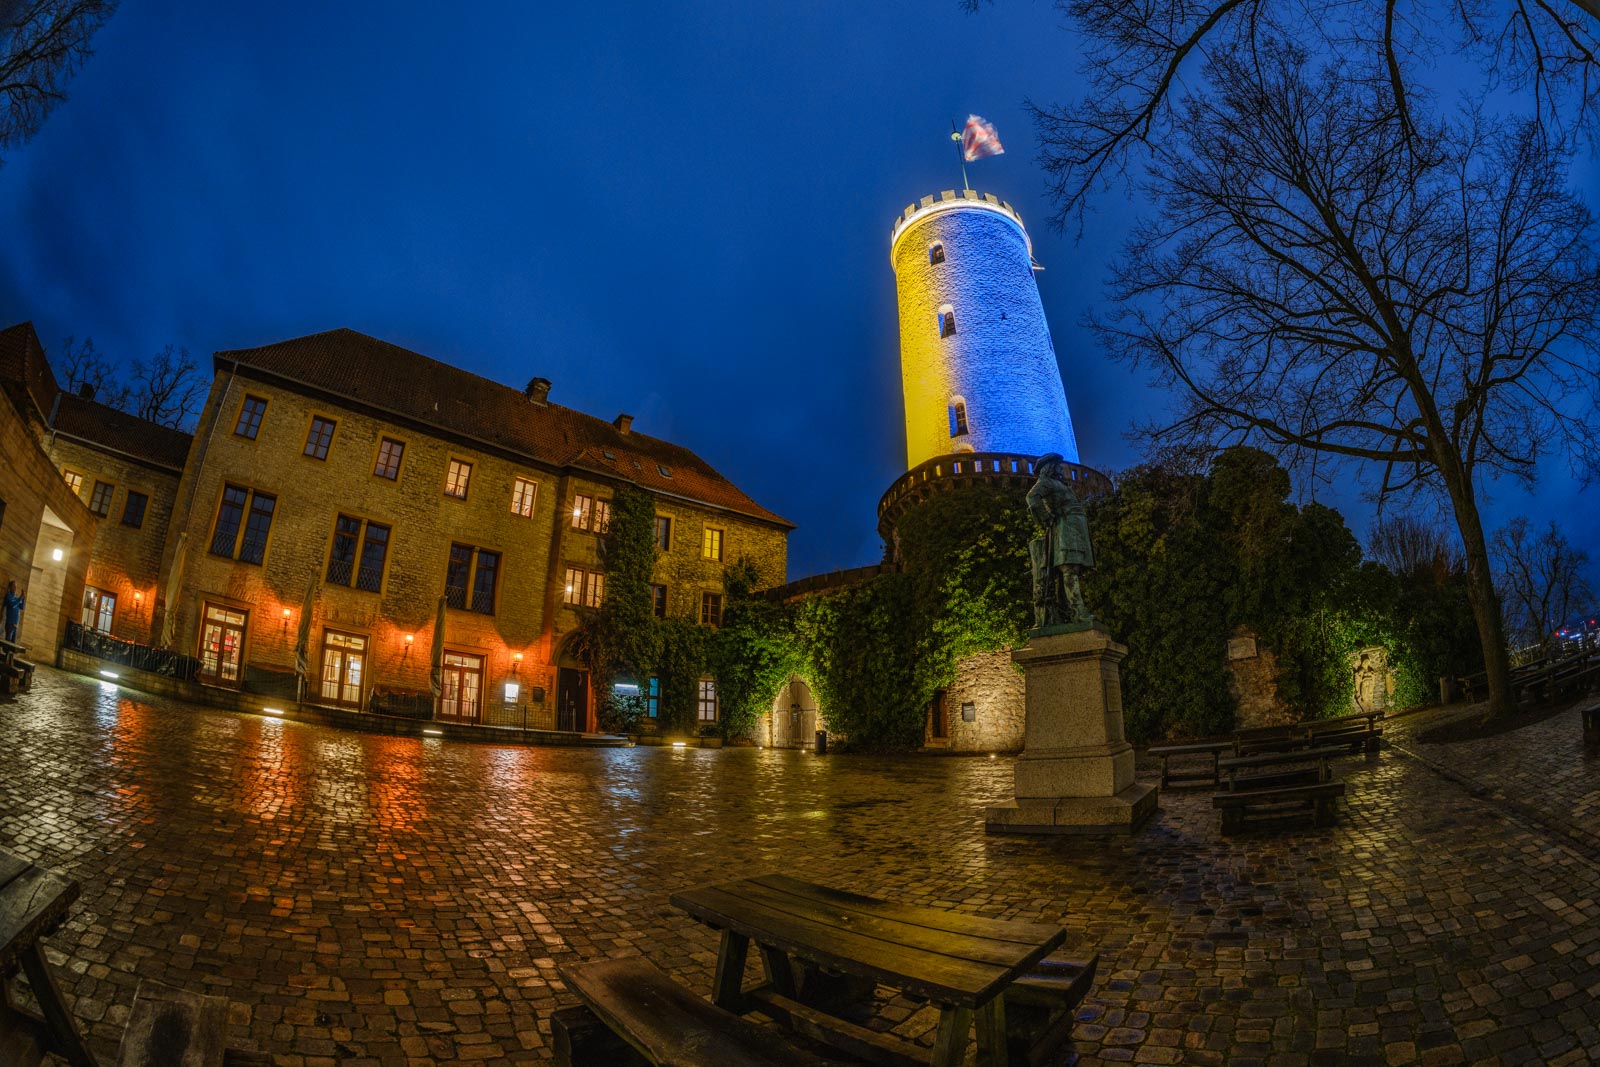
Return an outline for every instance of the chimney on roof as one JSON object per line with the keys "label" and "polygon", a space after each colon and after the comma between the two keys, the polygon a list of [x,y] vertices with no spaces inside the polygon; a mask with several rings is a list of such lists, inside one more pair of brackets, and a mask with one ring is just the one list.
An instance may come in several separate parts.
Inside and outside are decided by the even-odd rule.
{"label": "chimney on roof", "polygon": [[535,377],[529,381],[525,389],[525,397],[531,402],[537,405],[544,406],[548,404],[548,396],[551,386],[550,380],[542,377]]}
{"label": "chimney on roof", "polygon": [[629,434],[633,419],[633,416],[628,414],[619,414],[613,421],[614,427],[623,434]]}
{"label": "chimney on roof", "polygon": [[83,399],[91,401],[95,399],[95,387],[91,384],[87,382],[82,382],[78,388],[78,396]]}

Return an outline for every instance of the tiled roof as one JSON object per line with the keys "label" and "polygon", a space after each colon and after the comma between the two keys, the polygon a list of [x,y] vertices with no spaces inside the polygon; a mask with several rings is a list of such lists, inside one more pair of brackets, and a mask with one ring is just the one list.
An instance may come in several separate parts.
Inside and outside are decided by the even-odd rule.
{"label": "tiled roof", "polygon": [[97,402],[67,393],[62,393],[54,425],[60,433],[86,441],[180,473],[187,461],[192,435],[160,425]]}
{"label": "tiled roof", "polygon": [[19,387],[30,396],[43,417],[47,419],[59,387],[31,322],[24,322],[0,331],[0,381]]}
{"label": "tiled roof", "polygon": [[338,329],[251,349],[215,353],[217,370],[239,365],[440,429],[448,434],[475,439],[554,467],[576,467],[627,481],[658,494],[676,496],[791,528],[793,524],[756,503],[689,449],[636,432],[624,433],[611,423],[557,404],[535,404],[523,392],[350,329]]}

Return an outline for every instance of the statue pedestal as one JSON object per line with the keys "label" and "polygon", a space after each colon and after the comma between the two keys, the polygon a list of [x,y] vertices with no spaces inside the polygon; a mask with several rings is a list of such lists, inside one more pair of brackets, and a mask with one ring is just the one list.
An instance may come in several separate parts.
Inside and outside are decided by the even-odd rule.
{"label": "statue pedestal", "polygon": [[1015,801],[987,809],[986,830],[991,833],[1063,834],[1068,833],[1133,833],[1156,811],[1158,789],[1134,781],[1135,753],[1124,737],[1119,665],[1128,651],[1099,629],[1032,634],[1028,645],[1011,653],[1025,673],[1025,747],[1015,766]]}

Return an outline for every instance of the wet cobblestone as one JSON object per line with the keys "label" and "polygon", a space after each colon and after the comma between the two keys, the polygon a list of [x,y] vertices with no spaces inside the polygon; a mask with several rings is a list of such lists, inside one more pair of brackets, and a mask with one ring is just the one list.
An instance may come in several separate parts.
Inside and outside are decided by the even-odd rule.
{"label": "wet cobblestone", "polygon": [[[823,757],[773,751],[523,749],[368,735],[200,709],[41,669],[34,691],[0,707],[0,845],[79,879],[84,892],[68,923],[48,944],[82,1025],[115,1042],[141,976],[230,998],[233,1043],[272,1052],[283,1065],[524,1062],[548,1059],[549,1011],[572,1002],[555,970],[570,959],[641,953],[702,992],[709,988],[716,938],[667,905],[675,889],[769,869],[889,897],[996,917],[1061,922],[1072,950],[1101,953],[1100,979],[1080,1010],[1072,1057],[1085,1064],[1585,1063],[1600,1051],[1600,856],[1395,750],[1339,763],[1349,791],[1337,825],[1220,838],[1207,792],[1167,792],[1154,827],[1130,840],[986,837],[982,809],[1010,792],[1008,759]],[[1538,782],[1571,765],[1550,811],[1581,819],[1600,772],[1581,759],[1574,722],[1506,735],[1477,773],[1503,765]],[[921,1005],[884,994],[875,1023],[930,1040]]]}

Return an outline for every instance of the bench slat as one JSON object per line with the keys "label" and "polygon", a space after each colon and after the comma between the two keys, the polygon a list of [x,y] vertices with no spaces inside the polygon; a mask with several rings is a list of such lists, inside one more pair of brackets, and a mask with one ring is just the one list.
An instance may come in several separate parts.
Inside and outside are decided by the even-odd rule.
{"label": "bench slat", "polygon": [[663,1067],[721,1067],[726,1064],[749,1064],[761,1067],[818,1067],[825,1061],[786,1043],[780,1034],[762,1028],[703,1000],[640,957],[597,961],[560,968],[568,985],[610,1029],[650,1061]]}

